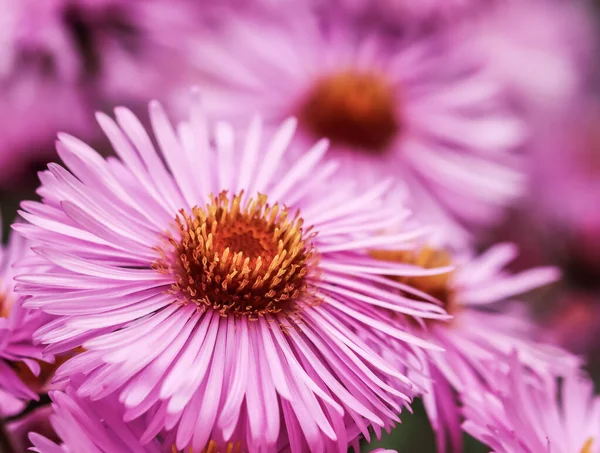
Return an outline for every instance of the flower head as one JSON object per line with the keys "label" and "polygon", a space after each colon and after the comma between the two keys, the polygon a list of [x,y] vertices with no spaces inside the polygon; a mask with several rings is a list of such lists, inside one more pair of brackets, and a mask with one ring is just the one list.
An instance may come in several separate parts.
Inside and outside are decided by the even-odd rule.
{"label": "flower head", "polygon": [[[41,327],[47,318],[44,314],[26,309],[22,306],[22,300],[14,291],[15,263],[27,256],[29,250],[27,242],[17,234],[12,234],[8,246],[0,248],[0,391],[2,398],[0,405],[0,414],[10,415],[19,408],[18,400],[30,400],[39,398],[30,385],[29,378],[39,374],[41,368],[40,361],[44,359],[43,347],[35,345],[33,341],[33,332]],[[24,267],[25,271],[32,271],[34,268]]]}
{"label": "flower head", "polygon": [[0,57],[0,91],[3,101],[0,107],[0,133],[3,139],[0,148],[0,184],[7,185],[18,178],[30,166],[55,155],[53,144],[58,131],[63,130],[89,138],[94,137],[93,112],[96,106],[118,102],[136,105],[142,100],[144,105],[151,96],[177,89],[185,76],[183,55],[187,40],[198,26],[197,9],[192,2],[155,0],[143,1],[103,0],[26,0],[20,1],[0,0],[2,14],[0,38],[3,53]]}
{"label": "flower head", "polygon": [[158,440],[146,446],[141,445],[138,439],[143,431],[143,423],[139,420],[127,423],[122,420],[122,411],[116,398],[108,399],[96,402],[78,397],[74,388],[70,386],[63,391],[53,391],[49,393],[52,400],[50,420],[52,427],[62,443],[58,444],[48,438],[41,435],[39,430],[34,430],[29,436],[31,443],[35,446],[33,450],[42,453],[70,453],[97,452],[106,453],[115,452],[132,453],[137,452],[160,453],[171,453],[171,449],[163,446]]}
{"label": "flower head", "polygon": [[[559,274],[555,268],[535,268],[514,275],[503,269],[516,255],[517,249],[512,244],[498,244],[476,258],[469,252],[451,253],[431,247],[399,252],[373,252],[379,257],[397,262],[416,264],[425,268],[454,265],[455,269],[447,274],[422,277],[394,277],[400,290],[407,285],[422,291],[423,297],[436,299],[453,318],[449,322],[436,321],[418,322],[400,315],[392,315],[394,321],[426,339],[444,347],[444,353],[419,351],[424,368],[420,372],[424,389],[423,400],[429,417],[436,432],[439,450],[446,451],[447,444],[451,445],[451,451],[461,451],[460,407],[455,392],[488,388],[496,370],[508,371],[511,352],[516,348],[527,372],[547,378],[570,373],[579,363],[578,359],[557,347],[540,343],[536,338],[537,329],[527,316],[523,307],[515,303],[514,297],[556,280]],[[415,381],[419,380],[418,375],[409,374]]]}
{"label": "flower head", "polygon": [[566,376],[559,386],[555,380],[535,380],[524,370],[515,353],[509,372],[498,377],[494,391],[485,393],[469,392],[463,395],[465,407],[464,411],[466,419],[463,426],[468,433],[493,448],[495,453],[536,453],[541,452],[564,453],[597,453],[600,449],[598,434],[600,430],[600,398],[594,396],[593,383],[587,378],[576,372]]}
{"label": "flower head", "polygon": [[0,183],[5,185],[18,177],[27,167],[38,159],[53,155],[53,141],[58,129],[70,130],[76,133],[88,133],[93,117],[88,110],[89,102],[79,85],[77,72],[78,58],[72,46],[68,32],[63,27],[61,11],[65,0],[51,0],[40,2],[33,0],[14,1],[1,0],[0,7],[3,12],[1,22],[0,44],[3,50],[0,60],[0,89],[3,101],[0,106],[0,133],[2,137],[0,152]]}
{"label": "flower head", "polygon": [[162,0],[136,1],[118,0],[63,0],[64,4],[61,12],[65,29],[69,33],[71,43],[79,57],[78,71],[104,102],[146,103],[147,99],[159,92],[164,93],[182,83],[184,73],[183,50],[187,48],[187,41],[200,26],[199,8],[187,0],[166,1]]}
{"label": "flower head", "polygon": [[513,103],[530,116],[532,120],[543,123],[550,114],[562,114],[564,107],[576,97],[589,94],[588,79],[596,68],[588,63],[597,50],[594,24],[592,19],[593,13],[586,2],[565,2],[558,0],[533,0],[524,2],[502,1],[472,24],[478,39],[471,40],[472,51],[487,60],[486,66],[491,73],[506,86]]}
{"label": "flower head", "polygon": [[580,285],[593,287],[598,280],[600,268],[600,214],[593,207],[600,201],[600,135],[597,128],[600,123],[600,108],[594,103],[577,96],[571,104],[540,129],[530,160],[531,188],[527,206],[529,211],[533,213],[536,228],[540,231],[541,243],[545,250],[549,249],[568,270],[566,277]]}
{"label": "flower head", "polygon": [[482,224],[492,221],[499,208],[521,192],[523,179],[513,168],[515,157],[513,152],[523,138],[522,124],[507,107],[501,88],[488,78],[481,62],[464,52],[466,37],[459,33],[411,38],[394,38],[369,30],[358,29],[340,18],[334,19],[294,10],[292,19],[284,14],[276,21],[256,15],[234,15],[224,22],[220,30],[204,37],[194,48],[194,65],[198,68],[209,114],[234,121],[258,110],[272,125],[291,115],[298,117],[301,136],[310,141],[325,137],[331,139],[333,155],[343,160],[352,176],[368,184],[390,175],[403,179],[413,192],[415,213],[442,211],[447,222],[450,217]]}
{"label": "flower head", "polygon": [[[115,395],[97,402],[77,395],[76,387],[70,386],[63,391],[54,391],[50,393],[52,401],[50,420],[55,432],[59,437],[58,444],[34,430],[29,436],[31,442],[34,446],[33,451],[41,453],[83,453],[91,451],[102,453],[112,453],[116,451],[124,453],[189,453],[190,449],[178,450],[171,437],[157,438],[144,446],[138,440],[145,428],[143,421],[137,420],[127,422],[123,421],[123,411]],[[210,441],[199,453],[244,453],[241,442],[224,444],[222,448],[216,441]],[[372,453],[396,453],[391,450],[377,449]],[[282,448],[277,451],[288,451]]]}
{"label": "flower head", "polygon": [[[447,317],[442,309],[395,292],[391,283],[373,281],[375,274],[428,275],[446,271],[389,263],[369,256],[367,249],[401,241],[410,242],[424,231],[406,228],[402,233],[380,234],[392,224],[403,221],[406,214],[382,202],[389,185],[387,181],[359,194],[351,180],[333,178],[334,162],[321,164],[328,143],[320,141],[298,161],[285,154],[297,123],[288,119],[268,142],[263,139],[260,120],[254,120],[241,144],[230,125],[219,122],[212,137],[197,104],[189,120],[173,129],[159,103],[151,103],[150,115],[159,152],[135,115],[123,108],[116,109],[117,124],[105,114],[97,117],[119,157],[106,160],[76,138],[60,135],[59,153],[69,170],[54,164],[40,176],[42,203],[25,203],[23,215],[31,224],[14,226],[31,239],[39,260],[52,268],[47,273],[19,275],[19,291],[29,296],[26,305],[58,316],[35,335],[51,351],[65,351],[81,345],[86,350],[57,370],[59,381],[81,372],[87,377],[77,390],[78,396],[98,400],[117,393],[126,422],[144,418],[143,444],[172,435],[177,449],[192,448],[201,452],[210,442],[241,442],[248,451],[276,451],[276,445],[289,443],[292,452],[346,447],[358,429],[368,436],[368,426],[388,427],[413,392],[409,379],[389,367],[357,334],[373,330],[403,341],[409,354],[413,347],[432,347],[429,343],[375,318],[381,309],[438,319]],[[393,388],[385,380],[398,381]]]}

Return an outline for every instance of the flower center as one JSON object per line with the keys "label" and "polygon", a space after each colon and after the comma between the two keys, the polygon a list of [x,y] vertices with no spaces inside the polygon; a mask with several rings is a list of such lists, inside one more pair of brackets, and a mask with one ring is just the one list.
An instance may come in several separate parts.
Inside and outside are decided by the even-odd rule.
{"label": "flower center", "polygon": [[211,307],[223,315],[246,315],[253,319],[267,314],[294,311],[296,301],[307,289],[306,277],[313,252],[299,215],[290,216],[287,210],[277,204],[270,206],[265,195],[259,195],[256,200],[249,199],[242,208],[242,192],[230,199],[225,191],[217,197],[211,196],[211,201],[205,208],[193,207],[191,216],[182,210],[176,220],[177,226],[180,231],[180,240],[170,239],[175,259],[170,262],[164,258],[158,261],[154,267],[175,273],[176,281],[172,287],[175,293],[182,295],[185,302],[192,302],[203,308]]}
{"label": "flower center", "polygon": [[581,453],[592,453],[592,446],[594,439],[591,437],[587,439],[580,452]]}
{"label": "flower center", "polygon": [[[397,276],[391,277],[396,281],[406,284],[427,294],[434,297],[443,303],[443,308],[450,314],[455,314],[458,308],[452,289],[450,287],[451,271],[443,274],[428,276],[405,277]],[[451,265],[451,255],[446,251],[426,247],[418,251],[374,251],[370,253],[375,258],[387,261],[415,265],[427,269],[432,269]]]}
{"label": "flower center", "polygon": [[396,135],[400,132],[401,126],[395,107],[393,90],[381,76],[375,74],[346,71],[319,80],[310,91],[300,107],[298,117],[301,124],[318,138],[327,137],[335,144],[345,145],[376,153],[384,152]]}
{"label": "flower center", "polygon": [[8,298],[5,293],[0,293],[0,318],[7,318],[9,317],[11,304]]}

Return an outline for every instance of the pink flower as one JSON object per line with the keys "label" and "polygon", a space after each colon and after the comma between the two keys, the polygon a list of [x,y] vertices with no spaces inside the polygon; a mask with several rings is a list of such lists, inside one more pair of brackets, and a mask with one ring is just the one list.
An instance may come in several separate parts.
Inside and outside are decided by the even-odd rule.
{"label": "pink flower", "polygon": [[460,220],[480,224],[493,222],[501,207],[521,193],[523,180],[513,167],[515,157],[512,152],[522,142],[524,131],[521,123],[506,106],[502,90],[488,77],[480,62],[464,51],[466,36],[445,34],[411,39],[394,39],[369,30],[358,29],[345,21],[310,14],[294,9],[290,15],[281,14],[276,21],[253,15],[231,15],[220,31],[203,37],[194,48],[193,64],[198,68],[203,95],[211,115],[236,121],[257,110],[273,125],[290,115],[297,116],[302,137],[310,141],[323,137],[330,138],[335,156],[343,158],[352,176],[368,184],[390,175],[406,182],[413,193],[415,210],[418,214],[425,204],[427,211],[443,212],[446,221]]}
{"label": "pink flower", "polygon": [[[11,415],[20,410],[23,404],[17,400],[30,400],[38,398],[37,394],[32,390],[26,381],[29,374],[38,375],[40,371],[40,365],[39,361],[44,359],[43,346],[33,345],[33,332],[41,327],[47,318],[43,313],[30,311],[22,306],[22,299],[17,296],[14,291],[14,275],[16,271],[13,267],[17,261],[23,259],[29,250],[27,242],[17,234],[12,234],[8,246],[0,248],[0,392],[2,396],[0,400],[0,414]],[[24,272],[39,271],[44,268],[23,267]]]}
{"label": "pink flower", "polygon": [[[29,435],[31,443],[36,447],[32,450],[42,453],[82,453],[86,452],[109,453],[117,452],[122,453],[172,453],[171,445],[163,445],[159,440],[154,440],[149,444],[143,445],[138,441],[145,429],[144,422],[140,419],[127,423],[123,421],[123,411],[116,396],[100,401],[94,401],[78,397],[76,391],[73,387],[67,387],[64,392],[54,391],[50,393],[53,413],[50,417],[51,424],[63,444],[58,445],[51,440],[39,434],[39,430]],[[206,453],[218,453],[210,451]]]}
{"label": "pink flower", "polygon": [[18,179],[28,166],[51,158],[56,154],[53,145],[57,132],[62,129],[91,139],[95,135],[93,112],[97,106],[118,103],[145,105],[150,98],[158,93],[165,97],[186,82],[185,57],[188,40],[200,26],[199,9],[191,0],[146,0],[142,1],[112,0],[0,0],[1,18],[0,44],[3,50],[0,60],[0,91],[3,101],[0,107],[0,183],[6,186]]}
{"label": "pink flower", "polygon": [[184,56],[188,41],[196,31],[204,26],[201,15],[202,9],[189,0],[73,0],[64,5],[63,12],[65,27],[70,32],[72,42],[79,52],[81,74],[89,81],[97,96],[105,103],[113,102],[141,103],[145,106],[148,100],[158,93],[163,95],[183,83],[186,72]]}
{"label": "pink flower", "polygon": [[[460,409],[455,393],[487,388],[494,370],[508,371],[510,353],[515,349],[519,351],[519,357],[528,371],[543,376],[554,376],[568,373],[579,365],[579,359],[556,347],[535,341],[537,329],[528,318],[523,306],[514,301],[514,297],[557,279],[559,273],[553,268],[535,268],[514,275],[503,269],[516,255],[517,249],[511,244],[498,244],[476,258],[469,253],[449,253],[429,247],[420,250],[399,252],[375,252],[377,256],[392,261],[428,267],[455,265],[455,270],[445,275],[405,279],[396,277],[400,291],[407,284],[423,291],[424,300],[437,299],[454,319],[447,322],[429,321],[424,324],[405,317],[393,316],[398,326],[444,348],[444,352],[416,351],[420,362],[425,364],[420,373],[409,372],[409,376],[426,390],[422,396],[428,416],[436,433],[439,451],[461,451]],[[396,354],[392,349],[385,358],[393,362]],[[371,339],[382,345],[381,340]]]}
{"label": "pink flower", "polygon": [[597,55],[595,25],[592,19],[594,12],[587,7],[587,2],[554,0],[507,1],[503,0],[484,14],[475,23],[477,39],[470,40],[474,51],[489,61],[486,65],[489,71],[507,87],[514,103],[531,116],[533,121],[544,121],[550,113],[562,112],[564,105],[582,93],[589,95],[588,81],[595,71],[595,66],[588,63]]}
{"label": "pink flower", "polygon": [[593,284],[597,281],[600,267],[600,213],[595,208],[600,202],[600,135],[598,127],[600,123],[600,106],[579,97],[567,106],[563,106],[563,111],[540,129],[530,161],[531,186],[528,209],[533,215],[535,224],[543,234],[542,236],[546,241],[544,246]]}
{"label": "pink flower", "polygon": [[[174,438],[154,439],[150,444],[142,445],[138,440],[145,428],[144,424],[140,419],[124,423],[122,409],[116,397],[95,401],[79,397],[74,387],[69,387],[63,392],[57,391],[51,392],[53,414],[50,417],[52,426],[63,442],[59,445],[34,431],[29,437],[35,448],[32,450],[41,453],[85,453],[91,451],[101,453],[173,453],[178,451],[173,443]],[[211,442],[201,453],[245,453],[240,445],[232,445],[227,450],[219,448],[215,442]],[[397,453],[392,450],[376,449],[371,453]],[[280,451],[287,451],[284,446]]]}
{"label": "pink flower", "polygon": [[558,344],[579,355],[596,356],[600,346],[597,341],[597,332],[600,325],[600,295],[580,289],[573,289],[566,287],[560,294],[557,302],[546,321],[544,336],[546,340]]}
{"label": "pink flower", "polygon": [[[320,141],[295,161],[285,154],[297,123],[287,119],[270,140],[263,138],[261,121],[254,119],[241,142],[229,124],[218,123],[213,137],[197,104],[189,120],[173,129],[159,103],[150,104],[150,117],[159,151],[136,117],[123,107],[116,110],[116,122],[101,113],[97,118],[119,157],[105,160],[83,142],[61,134],[58,151],[69,170],[53,163],[41,176],[43,202],[23,203],[23,215],[31,224],[14,226],[32,241],[40,263],[52,266],[48,272],[20,274],[19,290],[29,297],[25,305],[58,316],[35,335],[55,353],[82,345],[86,351],[61,366],[57,373],[59,381],[81,372],[86,376],[77,396],[101,399],[117,393],[127,422],[143,417],[147,426],[140,440],[147,445],[159,436],[174,435],[176,447],[201,451],[211,439],[220,442],[241,441],[249,451],[275,452],[277,444],[289,443],[292,452],[345,448],[356,432],[346,434],[346,427],[357,427],[367,437],[369,426],[389,427],[413,392],[409,379],[389,367],[357,334],[378,331],[411,347],[433,347],[429,343],[377,319],[381,309],[441,320],[447,316],[439,307],[410,299],[393,291],[393,282],[373,283],[376,274],[427,275],[448,271],[388,263],[371,257],[365,250],[400,241],[409,243],[424,231],[416,229],[381,235],[381,229],[404,220],[407,214],[383,203],[382,195],[391,188],[388,180],[358,194],[352,181],[333,178],[334,162],[321,163],[328,143]],[[393,389],[384,379],[397,383]]]}
{"label": "pink flower", "polygon": [[560,386],[553,380],[534,380],[514,356],[509,373],[499,377],[495,392],[487,393],[467,392],[463,395],[466,421],[462,427],[474,437],[487,444],[497,453],[597,453],[600,449],[598,434],[600,430],[600,398],[594,396],[593,382],[576,372],[566,377]]}
{"label": "pink flower", "polygon": [[61,7],[64,2],[59,0],[49,0],[40,2],[36,0],[0,0],[0,7],[2,11],[0,45],[3,50],[0,59],[0,90],[2,97],[0,108],[0,183],[6,185],[16,179],[29,164],[55,154],[52,145],[58,128],[78,133],[86,133],[93,117],[88,110],[88,100],[78,84],[78,58],[71,44],[68,32],[62,27]]}

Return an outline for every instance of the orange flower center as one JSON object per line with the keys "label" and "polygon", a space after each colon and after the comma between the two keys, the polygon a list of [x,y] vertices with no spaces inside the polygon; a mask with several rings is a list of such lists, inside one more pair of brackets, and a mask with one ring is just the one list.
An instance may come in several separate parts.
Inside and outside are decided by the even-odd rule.
{"label": "orange flower center", "polygon": [[375,74],[346,71],[319,80],[310,91],[300,106],[298,116],[300,123],[317,138],[328,137],[333,143],[362,149],[374,153],[383,153],[400,131],[401,126],[395,106],[393,90],[380,75]]}
{"label": "orange flower center", "polygon": [[161,250],[162,258],[154,265],[157,269],[173,273],[177,278],[172,287],[173,292],[183,297],[184,302],[192,302],[203,308],[211,307],[223,315],[247,315],[252,319],[272,313],[294,311],[297,299],[307,291],[306,277],[313,251],[310,245],[310,238],[303,229],[303,221],[298,214],[290,216],[287,210],[277,204],[270,206],[265,195],[259,195],[256,200],[251,199],[242,206],[242,192],[230,199],[225,191],[217,197],[211,196],[211,202],[204,208],[194,207],[190,215],[182,210],[176,220],[180,238],[169,240],[173,252],[167,253]]}
{"label": "orange flower center", "polygon": [[11,306],[12,306],[11,300],[4,292],[0,292],[0,318],[8,318],[10,313]]}

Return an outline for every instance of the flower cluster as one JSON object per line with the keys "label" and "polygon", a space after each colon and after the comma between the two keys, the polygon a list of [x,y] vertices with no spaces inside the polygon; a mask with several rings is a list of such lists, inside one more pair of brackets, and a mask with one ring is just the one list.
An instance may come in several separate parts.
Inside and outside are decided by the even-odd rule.
{"label": "flower cluster", "polygon": [[[599,452],[600,411],[589,380],[581,370],[585,360],[548,341],[529,306],[527,294],[561,280],[557,266],[514,266],[519,246],[502,240],[482,242],[516,201],[526,199],[528,167],[545,141],[542,132],[572,110],[566,103],[586,84],[578,64],[593,47],[563,44],[565,37],[594,35],[577,6],[560,14],[543,14],[538,27],[550,37],[530,40],[504,35],[556,0],[522,0],[528,6],[499,1],[453,0],[312,0],[304,2],[230,1],[217,4],[188,0],[65,0],[13,2],[7,0],[6,57],[0,60],[0,87],[9,93],[4,137],[7,157],[59,133],[55,148],[61,163],[49,163],[38,175],[37,200],[23,201],[9,243],[0,256],[0,452],[20,453],[30,447],[38,453],[342,453],[378,441],[401,421],[417,397],[422,400],[440,452],[461,452],[464,431],[501,453]],[[561,42],[562,74],[551,73],[544,87],[513,71],[512,60],[542,59],[556,42]],[[96,113],[101,139],[89,122],[89,108],[117,104],[113,114]],[[22,121],[34,109],[41,128]],[[14,124],[36,133],[20,133]]]}

